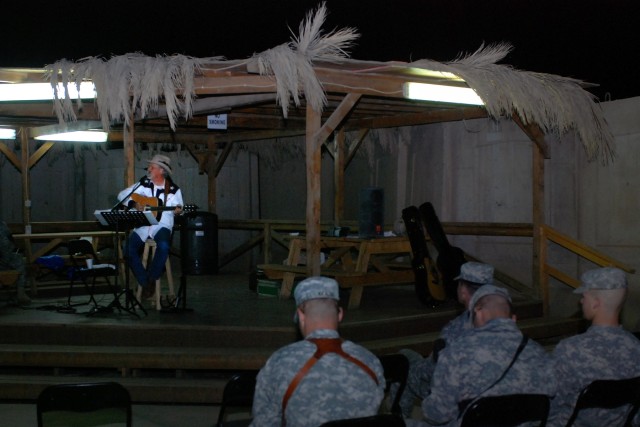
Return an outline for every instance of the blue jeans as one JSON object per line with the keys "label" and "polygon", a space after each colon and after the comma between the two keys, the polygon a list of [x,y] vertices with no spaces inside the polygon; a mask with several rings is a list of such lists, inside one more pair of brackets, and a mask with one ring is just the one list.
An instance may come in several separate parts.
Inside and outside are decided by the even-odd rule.
{"label": "blue jeans", "polygon": [[154,238],[156,245],[156,252],[147,270],[143,267],[141,259],[141,253],[145,242],[141,240],[137,233],[133,232],[130,233],[125,251],[130,268],[141,287],[145,287],[150,283],[154,283],[163,273],[166,261],[169,255],[171,240],[171,231],[163,226],[156,234]]}

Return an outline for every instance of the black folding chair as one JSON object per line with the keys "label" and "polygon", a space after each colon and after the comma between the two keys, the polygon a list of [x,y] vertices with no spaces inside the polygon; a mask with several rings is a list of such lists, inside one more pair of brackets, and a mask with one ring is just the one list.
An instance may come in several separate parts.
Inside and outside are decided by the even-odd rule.
{"label": "black folding chair", "polygon": [[404,427],[405,423],[402,417],[392,414],[379,414],[373,416],[347,419],[330,421],[323,424],[319,427]]}
{"label": "black folding chair", "polygon": [[[108,278],[117,275],[116,269],[109,266],[103,266],[100,259],[94,249],[92,244],[88,240],[80,239],[74,239],[67,242],[69,258],[71,265],[69,290],[67,304],[61,311],[70,311],[75,312],[74,306],[93,304],[93,311],[97,311],[100,308],[94,296],[96,282],[98,278],[104,278],[116,299],[117,297],[117,290],[111,284]],[[73,288],[78,278],[84,285],[86,291],[90,296],[88,301],[80,303],[72,304]],[[88,258],[93,260],[94,268],[87,268],[86,262]]]}
{"label": "black folding chair", "polygon": [[128,427],[132,426],[132,411],[130,394],[121,384],[114,382],[63,384],[49,386],[42,390],[37,399],[36,407],[37,413],[37,427],[60,426],[65,425],[70,426],[114,424],[120,424]]}
{"label": "black folding chair", "polygon": [[405,355],[397,353],[379,356],[379,358],[383,367],[386,384],[386,392],[388,392],[392,384],[399,384],[394,398],[391,404],[391,413],[396,415],[402,417],[402,411],[400,405],[400,399],[406,386],[409,369],[409,361]]}
{"label": "black folding chair", "polygon": [[513,395],[490,396],[480,398],[470,403],[468,407],[464,410],[460,426],[463,427],[510,427],[519,425],[528,422],[533,422],[542,427],[546,425],[549,410],[550,400],[548,396],[539,394],[511,394]]}
{"label": "black folding chair", "polygon": [[220,408],[216,427],[241,427],[248,426],[252,419],[251,415],[242,419],[236,419],[229,421],[225,420],[230,412],[239,410],[249,414],[252,408],[258,370],[251,370],[238,373],[231,377],[225,386],[223,393],[222,403]]}
{"label": "black folding chair", "polygon": [[572,414],[566,425],[567,427],[572,426],[581,410],[588,408],[604,408],[613,409],[628,405],[629,409],[625,422],[622,426],[627,427],[632,425],[632,421],[640,407],[640,376],[635,378],[615,380],[598,380],[594,381],[585,387],[581,392],[578,398]]}

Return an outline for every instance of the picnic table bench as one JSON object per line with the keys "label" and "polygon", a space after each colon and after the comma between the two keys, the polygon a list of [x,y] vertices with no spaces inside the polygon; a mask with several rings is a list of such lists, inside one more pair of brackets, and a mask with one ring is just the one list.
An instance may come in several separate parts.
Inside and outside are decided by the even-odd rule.
{"label": "picnic table bench", "polygon": [[[321,241],[321,249],[329,255],[321,266],[321,275],[336,278],[341,288],[351,288],[348,305],[349,309],[359,307],[364,286],[369,286],[387,284],[405,284],[414,282],[414,274],[409,264],[391,263],[382,256],[410,256],[411,250],[409,240],[404,237],[387,237],[371,238],[349,237],[336,237],[322,236]],[[305,236],[296,236],[291,238],[289,246],[289,253],[285,264],[263,264],[257,265],[269,279],[282,280],[279,297],[289,299],[295,278],[306,277],[308,273],[306,265],[300,265],[305,251]]]}

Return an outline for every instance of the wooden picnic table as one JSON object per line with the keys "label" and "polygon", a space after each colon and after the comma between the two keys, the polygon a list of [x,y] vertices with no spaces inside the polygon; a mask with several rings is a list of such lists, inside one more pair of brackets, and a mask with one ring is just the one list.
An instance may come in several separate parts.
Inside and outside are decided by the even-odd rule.
{"label": "wooden picnic table", "polygon": [[[327,254],[327,258],[321,265],[321,275],[334,277],[342,288],[351,288],[348,307],[353,308],[359,307],[364,286],[387,284],[405,284],[414,282],[414,274],[409,263],[397,263],[389,261],[389,257],[395,258],[402,256],[410,260],[411,248],[407,237],[384,237],[374,238],[322,236],[320,244],[322,252]],[[294,236],[290,238],[288,258],[284,264],[262,264],[258,266],[269,279],[282,279],[280,298],[289,298],[296,277],[304,277],[308,274],[306,265],[300,265],[303,260],[306,246],[305,236]]]}

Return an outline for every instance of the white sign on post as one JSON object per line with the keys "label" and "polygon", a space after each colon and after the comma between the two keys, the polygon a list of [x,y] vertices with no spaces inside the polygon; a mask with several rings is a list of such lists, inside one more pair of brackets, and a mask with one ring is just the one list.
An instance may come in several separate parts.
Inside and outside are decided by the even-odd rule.
{"label": "white sign on post", "polygon": [[207,128],[210,129],[227,129],[227,114],[220,114],[218,115],[208,115],[207,118]]}

